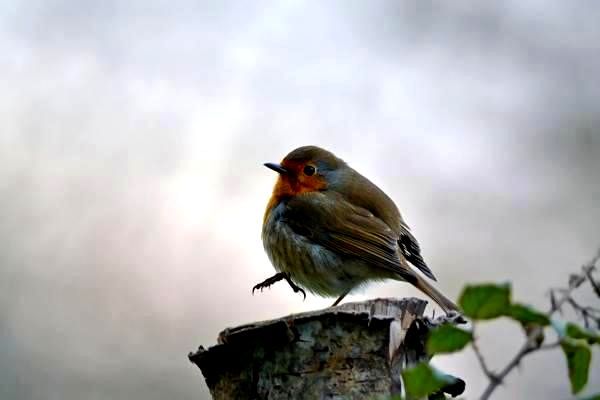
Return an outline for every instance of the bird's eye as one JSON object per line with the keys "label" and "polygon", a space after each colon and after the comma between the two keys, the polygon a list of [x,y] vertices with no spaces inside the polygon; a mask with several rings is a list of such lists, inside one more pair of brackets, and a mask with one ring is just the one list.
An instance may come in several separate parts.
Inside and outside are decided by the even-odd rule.
{"label": "bird's eye", "polygon": [[312,176],[316,171],[315,167],[314,167],[310,165],[306,165],[303,170],[304,174],[308,176]]}

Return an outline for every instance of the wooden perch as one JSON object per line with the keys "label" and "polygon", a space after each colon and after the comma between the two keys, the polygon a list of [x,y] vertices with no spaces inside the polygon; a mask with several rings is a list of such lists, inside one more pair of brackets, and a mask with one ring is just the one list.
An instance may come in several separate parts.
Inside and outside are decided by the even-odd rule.
{"label": "wooden perch", "polygon": [[[317,311],[291,315],[273,320],[254,323],[224,330],[218,336],[218,344],[208,349],[200,347],[197,352],[188,354],[189,360],[200,368],[212,395],[215,400],[226,399],[371,399],[382,395],[399,394],[402,388],[400,376],[402,369],[428,359],[424,346],[426,335],[430,328],[437,323],[422,317],[427,302],[416,298],[401,299],[380,299],[345,304]],[[462,393],[465,382],[459,381],[463,384],[445,391],[454,395]]]}

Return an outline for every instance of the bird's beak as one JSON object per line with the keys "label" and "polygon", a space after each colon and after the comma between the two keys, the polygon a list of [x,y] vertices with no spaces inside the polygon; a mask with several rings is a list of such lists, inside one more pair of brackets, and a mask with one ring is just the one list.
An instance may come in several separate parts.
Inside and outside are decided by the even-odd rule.
{"label": "bird's beak", "polygon": [[287,174],[288,171],[281,166],[280,164],[274,163],[265,163],[264,166],[277,172],[280,174]]}

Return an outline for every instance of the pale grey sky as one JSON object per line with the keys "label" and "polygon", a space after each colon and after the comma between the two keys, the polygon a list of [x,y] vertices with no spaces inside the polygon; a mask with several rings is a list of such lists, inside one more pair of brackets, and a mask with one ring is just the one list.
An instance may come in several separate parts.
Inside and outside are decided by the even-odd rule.
{"label": "pale grey sky", "polygon": [[[379,185],[395,200],[420,242],[442,290],[455,299],[465,282],[511,280],[517,299],[545,306],[545,289],[561,283],[600,246],[600,47],[600,8],[593,3],[577,4],[550,1],[470,2],[410,1],[394,2],[331,1],[319,2],[28,1],[0,3],[0,65],[3,77],[0,116],[0,391],[1,399],[197,399],[209,396],[200,373],[185,357],[200,344],[211,345],[224,327],[327,306],[332,300],[310,297],[304,302],[283,285],[252,297],[249,289],[273,272],[259,240],[262,215],[275,178],[261,163],[278,160],[298,145],[313,144],[329,148]],[[496,398],[568,398],[568,381],[560,353],[534,355],[503,387]],[[519,327],[504,323],[482,327],[483,345],[492,364],[500,367],[519,341]],[[468,399],[479,394],[485,382],[471,353],[440,359],[437,364],[466,379]],[[418,294],[400,282],[375,285],[350,299]],[[600,390],[597,374],[591,376],[590,390]]]}

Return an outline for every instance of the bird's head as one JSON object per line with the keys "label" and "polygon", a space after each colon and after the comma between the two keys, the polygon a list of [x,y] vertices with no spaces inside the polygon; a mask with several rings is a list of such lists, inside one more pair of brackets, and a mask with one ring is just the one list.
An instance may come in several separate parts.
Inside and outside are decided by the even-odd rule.
{"label": "bird's head", "polygon": [[264,163],[265,166],[277,172],[279,175],[274,192],[274,196],[279,197],[295,196],[302,193],[325,190],[335,178],[337,172],[347,165],[343,161],[327,150],[314,146],[304,146],[291,151],[279,164],[275,163]]}

